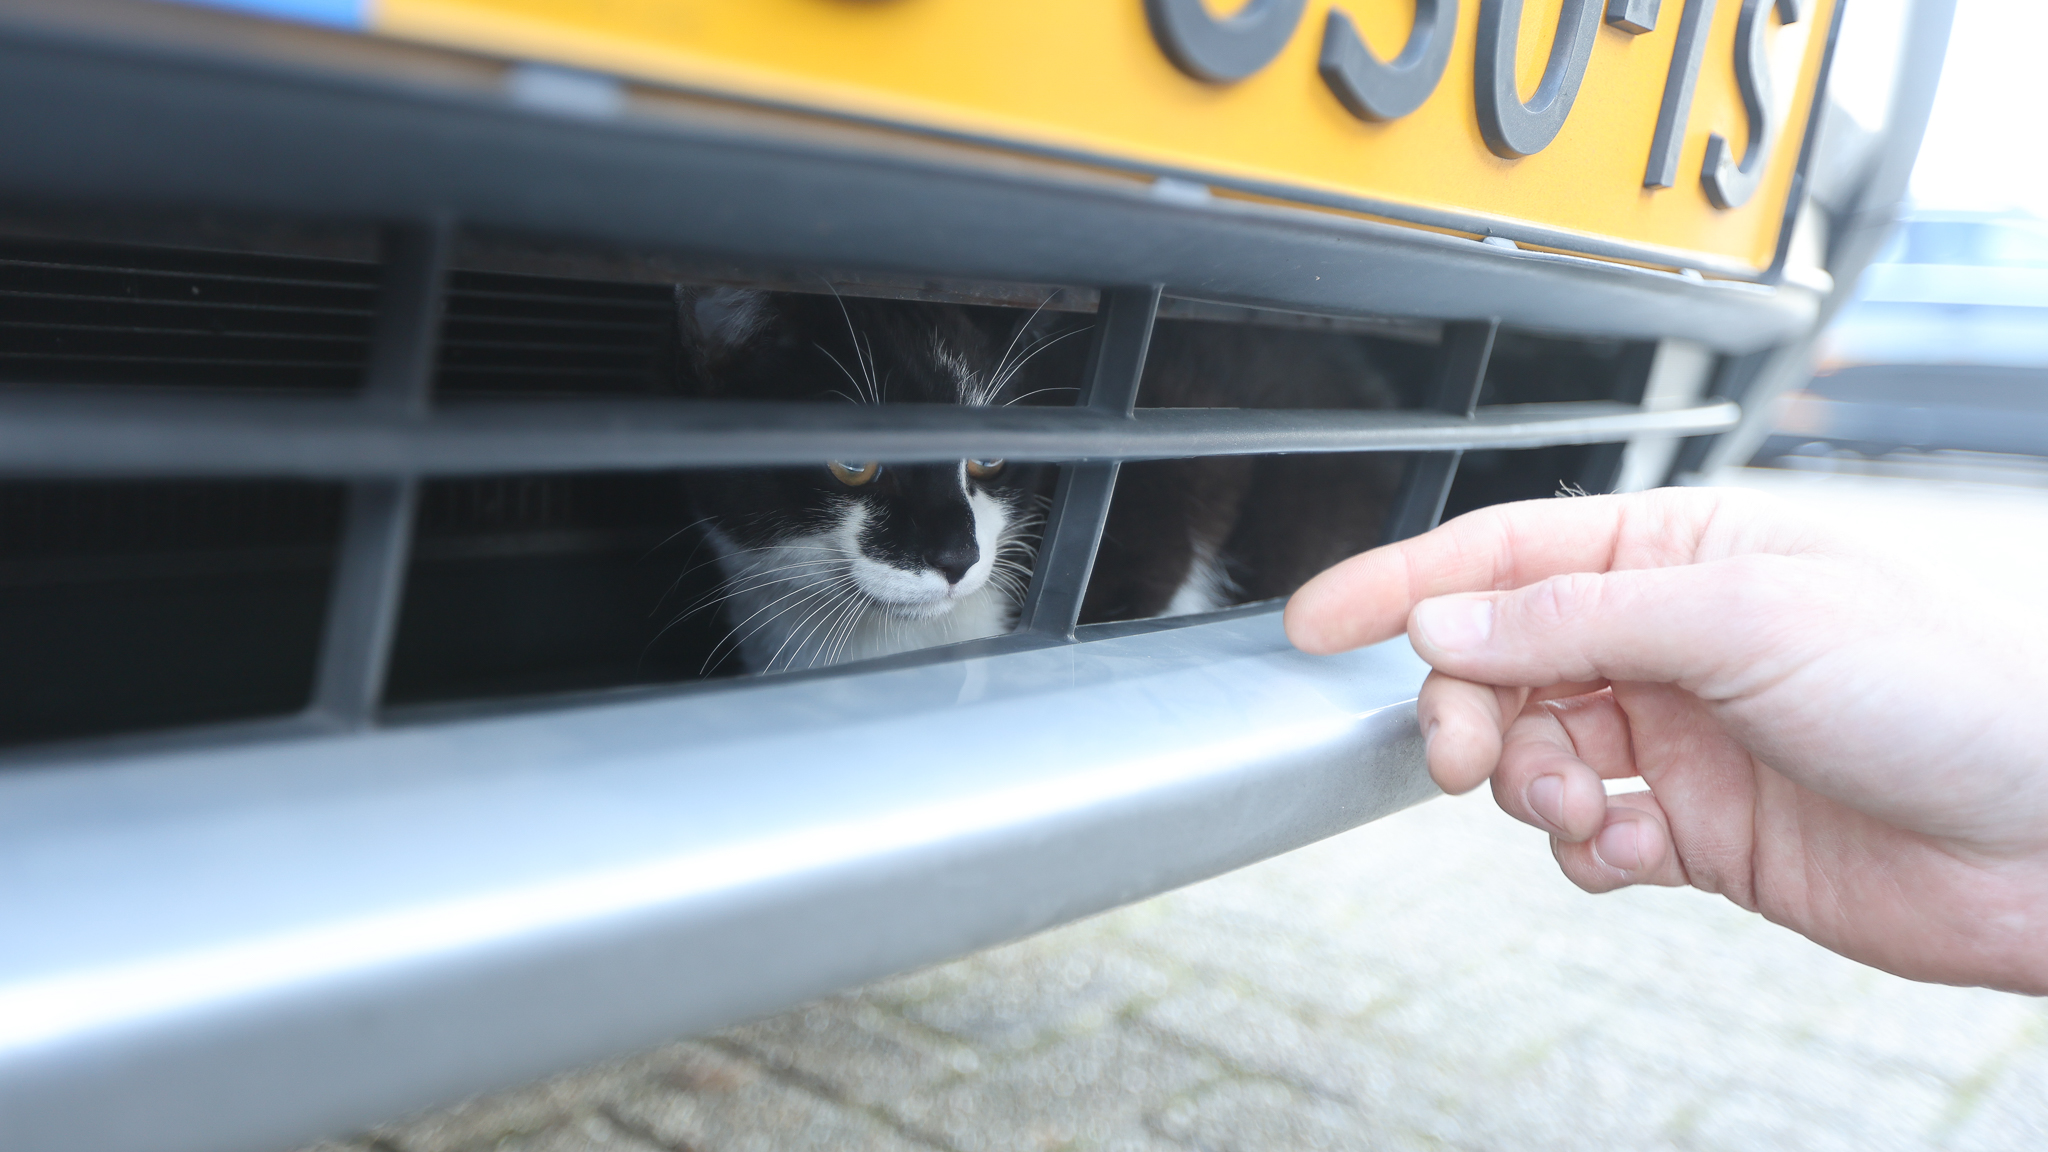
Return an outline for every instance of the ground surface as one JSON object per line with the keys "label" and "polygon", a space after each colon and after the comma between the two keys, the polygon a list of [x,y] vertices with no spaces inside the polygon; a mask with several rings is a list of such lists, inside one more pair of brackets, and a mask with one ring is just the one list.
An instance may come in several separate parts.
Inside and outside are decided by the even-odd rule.
{"label": "ground surface", "polygon": [[[1434,802],[1306,850],[975,958],[890,981],[758,1023],[389,1125],[320,1152],[469,1152],[1117,1149],[1138,1152],[1328,1149],[2020,1149],[2048,1147],[2048,1004],[1993,992],[1913,985],[1842,960],[1711,896],[1658,889],[1587,897],[1557,875],[1540,834],[1506,819],[1483,794]],[[1875,531],[2037,601],[2048,561],[2048,480],[1997,485],[1753,473],[1737,480],[1775,490],[1853,531]]]}

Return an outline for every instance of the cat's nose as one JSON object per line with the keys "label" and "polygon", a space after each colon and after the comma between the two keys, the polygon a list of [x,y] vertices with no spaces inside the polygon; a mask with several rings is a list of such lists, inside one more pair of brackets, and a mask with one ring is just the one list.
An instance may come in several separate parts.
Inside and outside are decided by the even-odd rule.
{"label": "cat's nose", "polygon": [[970,539],[959,543],[940,546],[927,551],[924,558],[927,565],[944,575],[949,584],[957,584],[979,559],[978,545]]}

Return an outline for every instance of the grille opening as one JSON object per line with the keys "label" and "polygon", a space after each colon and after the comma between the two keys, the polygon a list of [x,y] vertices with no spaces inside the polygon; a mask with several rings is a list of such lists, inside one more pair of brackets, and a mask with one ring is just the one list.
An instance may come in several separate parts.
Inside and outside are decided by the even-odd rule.
{"label": "grille opening", "polygon": [[0,385],[102,385],[340,393],[359,386],[366,357],[379,270],[372,262],[24,237],[0,237]]}
{"label": "grille opening", "polygon": [[[1051,466],[1003,461],[1000,510],[975,509],[971,525],[994,513],[1009,528],[973,578],[983,591],[939,610],[895,609],[864,594],[841,510],[852,502],[827,466],[597,475],[496,477],[432,482],[424,487],[386,696],[395,705],[588,690],[800,670],[1009,631],[1028,581],[1055,472]],[[871,562],[916,563],[907,550],[942,542],[937,524],[910,541],[886,525],[857,550]],[[867,496],[866,522],[913,519],[933,506],[918,493],[880,492]],[[957,465],[882,465],[864,487],[889,489],[893,473],[920,473],[914,484],[936,487],[955,477]],[[925,557],[928,565],[964,562],[942,553]]]}
{"label": "grille opening", "polygon": [[1320,453],[1132,462],[1122,466],[1079,622],[1087,624],[1193,614],[1284,597],[1331,564],[1379,544],[1411,456],[1400,453]]}
{"label": "grille opening", "polygon": [[1480,406],[1610,400],[1633,404],[1641,401],[1656,343],[1590,338],[1574,338],[1504,329],[1497,336],[1479,396]]}
{"label": "grille opening", "polygon": [[[1080,622],[1097,623],[1196,613],[1285,596],[1322,568],[1379,543],[1409,458],[1406,454],[1346,453],[1201,458],[1127,463],[1121,468]],[[1429,342],[1313,327],[1163,318],[1157,322],[1138,397],[1140,407],[1222,407],[1298,409],[1395,409],[1420,405],[1433,382],[1441,349]]]}
{"label": "grille opening", "polygon": [[[969,462],[909,463],[822,460],[784,467],[569,476],[512,476],[436,481],[424,486],[386,699],[400,705],[660,683],[802,669],[1009,630],[1022,597],[1057,472],[1049,466],[1009,460]],[[853,403],[954,403],[964,395],[991,403],[1072,404],[1087,351],[1087,319],[1044,310],[717,288],[625,285],[619,300],[661,303],[673,395],[812,402],[844,408]],[[913,598],[943,568],[962,564],[961,539],[972,543],[973,561],[949,587],[981,586],[984,591],[923,615],[916,605],[869,599],[860,589]],[[624,378],[570,377],[545,364],[532,377],[539,388],[605,395]],[[553,308],[559,298],[505,292],[491,298],[495,308]],[[856,575],[855,551],[899,574]],[[974,538],[984,525],[1004,526],[997,541]],[[858,550],[852,543],[855,520],[865,527]]]}
{"label": "grille opening", "polygon": [[1339,409],[1412,408],[1423,404],[1441,353],[1434,339],[1417,336],[1399,339],[1324,326],[1285,327],[1273,324],[1161,317],[1156,323],[1136,404],[1142,408],[1215,407],[1265,409]]}
{"label": "grille opening", "polygon": [[1611,491],[1622,445],[1594,444],[1557,446],[1532,449],[1466,451],[1461,460],[1441,517],[1446,520],[1489,505],[1579,493],[1602,494]]}
{"label": "grille opening", "polygon": [[412,553],[387,687],[387,701],[398,704],[582,690],[691,678],[700,664],[691,654],[710,647],[688,624],[663,635],[662,605],[706,594],[713,572],[686,570],[703,556],[681,475],[660,473],[466,478],[426,483],[421,492]]}
{"label": "grille opening", "polygon": [[341,515],[340,486],[293,482],[121,481],[0,481],[0,676],[0,743],[11,744],[294,713],[309,702]]}
{"label": "grille opening", "polygon": [[[1612,400],[1640,404],[1656,347],[1655,343],[1561,337],[1508,330],[1499,334],[1480,394],[1481,405]],[[1612,491],[1620,473],[1624,443],[1605,443],[1512,450],[1469,451],[1463,454],[1444,508],[1443,520],[1492,504],[1553,497],[1563,493],[1603,494]]]}

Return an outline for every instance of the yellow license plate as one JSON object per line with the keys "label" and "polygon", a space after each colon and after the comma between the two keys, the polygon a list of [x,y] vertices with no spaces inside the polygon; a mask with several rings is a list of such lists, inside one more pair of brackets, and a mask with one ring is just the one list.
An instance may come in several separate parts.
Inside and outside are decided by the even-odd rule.
{"label": "yellow license plate", "polygon": [[1739,277],[1772,270],[1840,0],[1172,0],[373,0],[367,23],[383,34],[618,73],[702,91],[884,122],[1206,183],[1215,188],[1585,254]]}

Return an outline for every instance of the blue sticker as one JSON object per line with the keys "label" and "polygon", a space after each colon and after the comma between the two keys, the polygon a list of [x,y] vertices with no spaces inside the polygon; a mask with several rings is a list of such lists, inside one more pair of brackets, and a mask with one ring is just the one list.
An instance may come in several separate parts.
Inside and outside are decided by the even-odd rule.
{"label": "blue sticker", "polygon": [[303,22],[355,29],[367,27],[369,0],[169,0],[192,5],[244,12]]}

